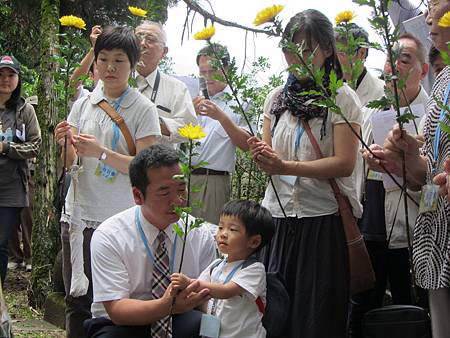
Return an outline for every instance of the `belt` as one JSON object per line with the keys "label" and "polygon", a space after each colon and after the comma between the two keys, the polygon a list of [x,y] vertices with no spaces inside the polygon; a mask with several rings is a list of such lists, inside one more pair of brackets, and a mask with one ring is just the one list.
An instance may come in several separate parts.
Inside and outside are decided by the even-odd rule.
{"label": "belt", "polygon": [[225,171],[219,171],[211,169],[205,168],[197,168],[192,171],[192,174],[197,175],[229,175],[229,172]]}

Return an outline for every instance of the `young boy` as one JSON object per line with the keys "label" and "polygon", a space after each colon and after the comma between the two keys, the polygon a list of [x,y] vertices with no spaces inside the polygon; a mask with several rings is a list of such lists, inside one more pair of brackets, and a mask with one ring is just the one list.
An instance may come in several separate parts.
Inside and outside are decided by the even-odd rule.
{"label": "young boy", "polygon": [[[227,257],[215,261],[202,272],[198,279],[202,288],[210,289],[211,300],[204,304],[203,311],[210,315],[215,316],[220,322],[220,330],[219,337],[249,337],[262,338],[266,337],[266,332],[261,322],[263,314],[258,307],[265,306],[266,288],[266,275],[264,265],[256,261],[252,255],[269,243],[275,230],[271,215],[267,209],[252,201],[237,200],[228,202],[224,207],[221,213],[216,239],[219,249]],[[182,274],[175,273],[171,277],[174,295],[178,290],[186,288],[193,280]]]}

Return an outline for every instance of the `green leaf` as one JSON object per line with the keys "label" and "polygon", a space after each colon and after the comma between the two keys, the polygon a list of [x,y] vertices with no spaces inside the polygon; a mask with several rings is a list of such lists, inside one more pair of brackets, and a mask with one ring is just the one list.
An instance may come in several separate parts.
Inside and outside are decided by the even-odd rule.
{"label": "green leaf", "polygon": [[439,122],[441,130],[447,134],[450,139],[450,126],[445,123],[446,122],[441,121]]}
{"label": "green leaf", "polygon": [[410,112],[402,114],[400,117],[397,117],[396,121],[401,124],[408,123],[411,121],[413,121],[419,116],[417,116]]}
{"label": "green leaf", "polygon": [[184,236],[184,230],[180,227],[178,223],[174,223],[173,226],[173,228],[177,235],[181,238],[185,237]]}
{"label": "green leaf", "polygon": [[386,96],[383,96],[381,99],[377,100],[370,101],[366,106],[369,108],[376,109],[383,109],[387,107],[391,106],[391,103]]}

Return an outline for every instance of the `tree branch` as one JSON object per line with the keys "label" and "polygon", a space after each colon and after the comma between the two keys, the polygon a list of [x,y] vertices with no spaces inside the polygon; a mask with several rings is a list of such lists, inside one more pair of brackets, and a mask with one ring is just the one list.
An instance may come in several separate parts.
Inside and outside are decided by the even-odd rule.
{"label": "tree branch", "polygon": [[199,13],[201,15],[206,19],[213,21],[211,22],[216,22],[224,26],[237,28],[241,29],[255,33],[262,33],[271,36],[279,36],[275,32],[271,31],[253,28],[246,26],[241,25],[237,23],[229,21],[222,19],[211,13],[202,8],[195,0],[182,0],[189,8],[195,12]]}

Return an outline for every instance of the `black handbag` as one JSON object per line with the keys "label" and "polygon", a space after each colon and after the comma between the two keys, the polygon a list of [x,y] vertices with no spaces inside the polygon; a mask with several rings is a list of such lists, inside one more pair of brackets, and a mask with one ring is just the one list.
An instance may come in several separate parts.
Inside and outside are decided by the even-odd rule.
{"label": "black handbag", "polygon": [[364,316],[362,325],[364,338],[431,338],[431,324],[429,315],[427,311],[420,307],[409,305],[391,305],[375,309],[368,312]]}

